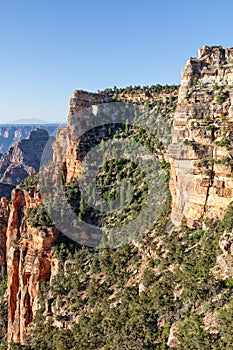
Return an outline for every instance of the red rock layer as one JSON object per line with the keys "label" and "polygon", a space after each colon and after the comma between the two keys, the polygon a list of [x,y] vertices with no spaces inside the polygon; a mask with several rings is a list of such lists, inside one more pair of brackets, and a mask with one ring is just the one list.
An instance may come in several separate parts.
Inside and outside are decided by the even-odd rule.
{"label": "red rock layer", "polygon": [[41,288],[41,284],[50,280],[53,263],[51,258],[52,254],[51,250],[52,244],[57,236],[57,232],[53,229],[33,228],[24,220],[24,216],[27,209],[36,206],[40,203],[40,198],[35,196],[31,197],[25,192],[21,190],[15,190],[13,194],[7,231],[7,247],[6,251],[7,259],[8,283],[8,342],[24,343],[28,325],[32,322],[35,313],[39,306],[38,301],[38,292]]}

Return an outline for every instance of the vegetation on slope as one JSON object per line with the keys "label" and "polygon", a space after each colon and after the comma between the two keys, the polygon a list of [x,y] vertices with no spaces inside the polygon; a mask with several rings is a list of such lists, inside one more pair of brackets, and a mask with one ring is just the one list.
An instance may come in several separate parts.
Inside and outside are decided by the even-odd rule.
{"label": "vegetation on slope", "polygon": [[[31,330],[30,349],[168,349],[167,342],[170,328],[173,323],[177,323],[177,337],[180,342],[176,349],[231,349],[232,339],[232,308],[233,284],[231,280],[225,282],[216,280],[211,272],[219,253],[218,241],[223,232],[232,229],[233,219],[231,206],[222,221],[211,223],[206,230],[190,230],[184,224],[178,231],[167,233],[166,228],[169,216],[170,204],[168,200],[161,219],[150,232],[144,235],[136,245],[131,244],[112,249],[95,250],[77,246],[67,239],[62,239],[54,247],[54,252],[63,264],[63,268],[50,285],[44,285],[40,298],[43,308],[39,310]],[[219,329],[217,333],[211,334],[205,329],[203,321],[206,314],[214,311],[218,314]],[[49,321],[45,322],[46,315]]]}
{"label": "vegetation on slope", "polygon": [[[232,349],[232,326],[233,282],[231,278],[226,281],[217,281],[211,271],[220,252],[218,245],[219,239],[224,232],[231,232],[233,224],[233,206],[230,205],[222,221],[205,222],[205,229],[189,229],[184,223],[178,230],[169,230],[170,197],[169,193],[161,218],[135,242],[112,248],[98,249],[81,247],[62,235],[58,239],[53,248],[54,255],[60,260],[61,272],[48,284],[44,284],[40,294],[41,309],[37,313],[33,322],[26,346],[13,345],[11,349],[54,349],[61,350],[70,349],[74,350],[147,349],[168,349],[167,341],[172,325],[176,325],[177,349]],[[131,215],[139,211],[147,195],[147,184],[143,182],[143,171],[139,172],[134,163],[117,158],[104,163],[98,174],[97,182],[100,193],[108,199],[115,198],[117,179],[128,178],[134,182],[134,197],[128,203],[128,211],[104,214],[100,212],[93,212],[88,204],[84,202],[75,179],[64,187],[69,202],[81,220],[90,220],[97,225],[120,225],[126,218],[126,213]],[[161,151],[162,145],[139,129],[130,130],[125,127],[115,131],[112,136],[116,138],[126,135],[147,145],[153,153]],[[43,206],[27,212],[27,220],[32,226],[43,227],[51,224]],[[217,315],[218,324],[214,332],[210,332],[203,321],[208,313]],[[38,191],[37,177],[33,175],[20,186],[29,191]],[[164,170],[163,177],[169,180],[169,165],[162,163]]]}
{"label": "vegetation on slope", "polygon": [[[30,349],[168,349],[167,342],[171,325],[176,323],[178,344],[176,349],[180,350],[188,347],[192,349],[216,349],[223,348],[230,349],[232,339],[231,330],[232,323],[231,310],[233,286],[231,279],[225,282],[216,280],[211,272],[220,251],[218,245],[219,239],[224,232],[231,232],[233,223],[233,206],[230,206],[222,221],[214,222],[206,222],[206,229],[189,230],[184,223],[179,230],[168,232],[167,227],[169,220],[170,202],[169,197],[160,219],[151,230],[145,233],[136,244],[129,244],[118,247],[99,250],[79,246],[62,235],[53,247],[54,254],[61,262],[63,267],[51,284],[45,285],[41,293],[41,301],[42,309],[38,311],[28,340]],[[123,164],[119,170],[119,161],[115,161],[103,168],[99,180],[104,189],[104,180],[108,173],[111,178],[125,170]],[[219,328],[213,335],[205,329],[203,319],[210,312],[216,312],[218,316]],[[66,187],[69,200],[77,205],[77,182],[75,180]],[[106,220],[110,220],[115,218],[110,213]],[[78,205],[77,212],[81,211]],[[106,181],[105,186],[110,186]]]}

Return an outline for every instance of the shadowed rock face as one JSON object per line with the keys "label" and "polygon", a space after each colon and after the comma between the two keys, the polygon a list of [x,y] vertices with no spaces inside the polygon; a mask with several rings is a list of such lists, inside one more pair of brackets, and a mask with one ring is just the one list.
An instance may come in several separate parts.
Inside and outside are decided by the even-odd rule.
{"label": "shadowed rock face", "polygon": [[39,170],[41,158],[44,148],[49,139],[49,135],[47,131],[42,129],[38,129],[31,132],[29,136],[26,140],[19,141],[12,147],[1,157],[0,162],[0,183],[15,186],[17,186],[23,179]]}
{"label": "shadowed rock face", "polygon": [[12,191],[14,188],[14,186],[5,184],[1,184],[0,182],[0,197],[4,197],[8,200],[12,199],[11,198],[11,195]]}
{"label": "shadowed rock face", "polygon": [[7,266],[6,257],[6,234],[9,216],[10,212],[9,208],[9,204],[6,198],[4,197],[2,197],[0,201],[0,265],[1,275],[3,272],[6,273],[6,264]]}
{"label": "shadowed rock face", "polygon": [[182,82],[179,92],[178,103],[174,118],[174,126],[172,134],[172,144],[170,148],[171,175],[170,188],[172,195],[172,216],[173,224],[178,225],[184,217],[189,226],[198,226],[205,217],[216,217],[221,215],[233,198],[233,185],[232,168],[233,146],[233,70],[232,62],[233,56],[233,48],[225,49],[218,47],[204,47],[200,49],[198,58],[191,58],[187,63],[182,73]]}

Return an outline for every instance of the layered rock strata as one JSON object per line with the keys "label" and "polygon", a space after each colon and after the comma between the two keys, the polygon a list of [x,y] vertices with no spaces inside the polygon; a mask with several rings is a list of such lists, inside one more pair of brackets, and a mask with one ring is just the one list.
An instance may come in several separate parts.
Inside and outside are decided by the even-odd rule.
{"label": "layered rock strata", "polygon": [[220,217],[233,198],[233,178],[232,174],[233,156],[233,48],[224,49],[220,46],[210,47],[205,46],[199,50],[199,58],[191,58],[187,63],[182,73],[182,80],[179,92],[178,102],[174,118],[174,124],[172,134],[172,144],[170,148],[171,175],[170,188],[172,195],[172,220],[175,225],[179,225],[184,218],[189,226],[198,226],[206,217],[213,218]]}
{"label": "layered rock strata", "polygon": [[[63,163],[66,174],[66,179],[69,183],[73,178],[78,176],[81,168],[80,154],[77,153],[77,144],[78,140],[83,133],[88,127],[88,118],[91,117],[92,111],[93,110],[93,113],[99,104],[108,103],[112,102],[112,94],[91,93],[85,91],[75,90],[73,98],[71,98],[70,103],[70,107],[68,117],[68,126],[63,127],[59,129],[57,133],[56,140],[53,146],[54,152],[54,164],[62,165]],[[81,111],[85,111],[85,115],[82,114]],[[90,128],[92,124],[90,121]]]}

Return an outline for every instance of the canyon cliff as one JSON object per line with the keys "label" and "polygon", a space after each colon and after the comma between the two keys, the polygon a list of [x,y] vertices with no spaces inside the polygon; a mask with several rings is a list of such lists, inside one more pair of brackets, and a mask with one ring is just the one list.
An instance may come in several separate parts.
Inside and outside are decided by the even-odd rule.
{"label": "canyon cliff", "polygon": [[28,325],[32,322],[35,311],[39,308],[38,301],[38,294],[43,283],[50,281],[52,270],[54,265],[51,252],[51,247],[57,236],[57,231],[53,228],[34,228],[24,219],[24,215],[29,208],[34,208],[42,203],[39,195],[35,194],[30,196],[28,193],[22,190],[17,189],[13,191],[12,202],[9,206],[10,211],[7,230],[6,255],[8,279],[8,340],[17,343],[24,343],[26,333]]}
{"label": "canyon cliff", "polygon": [[[29,185],[30,191],[27,192],[28,188],[24,189],[17,189],[13,191],[11,204],[7,204],[10,211],[6,235],[7,237],[6,248],[8,280],[8,341],[24,344],[28,329],[34,318],[37,310],[41,307],[37,297],[43,282],[53,283],[52,280],[59,272],[57,268],[59,263],[52,253],[52,245],[58,236],[58,232],[54,227],[48,228],[42,226],[34,228],[27,215],[27,211],[31,209],[40,207],[42,203],[40,195],[38,191],[38,183],[35,187]],[[82,111],[85,110],[85,118],[93,118],[96,109],[99,108],[101,116],[106,107],[106,113],[109,112],[109,103],[114,103],[113,92],[91,93],[83,91],[75,91],[74,96],[70,102],[70,109],[68,119],[68,126],[60,128],[57,133],[55,142],[53,144],[54,153],[53,160],[53,174],[56,179],[56,171],[54,170],[57,166],[64,170],[66,184],[78,176],[81,166],[81,156],[77,149],[78,139],[83,134],[83,130],[81,121],[82,117]],[[146,93],[140,90],[138,93],[131,93],[124,92],[118,96],[118,102],[126,101],[137,102],[140,98],[143,105],[147,101],[153,102],[157,106],[158,101],[161,109],[166,103],[167,119],[168,128],[171,128],[170,118],[174,109],[174,104],[177,98],[177,87],[167,88],[167,91],[152,93],[148,97]],[[114,119],[110,116],[109,125],[114,124]],[[120,111],[125,113],[125,108],[122,103]],[[116,109],[119,115],[119,104]]]}
{"label": "canyon cliff", "polygon": [[[81,171],[83,152],[79,140],[90,124],[94,130],[84,141],[94,137],[101,138],[102,128],[95,134],[98,123],[89,122],[99,114],[104,116],[109,103],[116,102],[149,105],[152,111],[152,124],[166,125],[169,136],[161,147],[163,165],[169,170],[168,159],[171,165],[169,186],[172,198],[171,209],[169,200],[162,218],[138,242],[112,250],[108,249],[99,252],[69,243],[54,249],[54,245],[62,235],[46,216],[42,202],[38,181],[32,176],[21,186],[13,191],[11,203],[2,198],[0,210],[1,215],[0,238],[1,242],[0,265],[3,275],[7,267],[8,327],[8,342],[26,344],[31,331],[35,341],[44,346],[41,337],[45,334],[48,343],[51,337],[64,348],[71,349],[67,344],[72,341],[78,349],[146,348],[160,349],[168,347],[181,350],[184,345],[180,343],[187,335],[190,328],[194,333],[198,327],[202,346],[222,340],[220,330],[221,318],[216,316],[221,306],[225,311],[233,285],[222,283],[233,278],[231,210],[222,222],[208,226],[208,222],[224,215],[233,197],[233,182],[232,178],[233,156],[232,146],[233,136],[233,109],[231,101],[233,96],[233,49],[223,49],[219,47],[203,47],[199,52],[199,57],[190,59],[183,71],[179,94],[177,87],[162,89],[158,91],[147,89],[130,89],[126,91],[107,90],[96,94],[83,91],[75,91],[70,103],[68,126],[59,129],[53,147],[53,165],[61,168],[70,198],[77,189],[75,181]],[[117,168],[115,162],[104,175],[114,179]],[[171,210],[171,221],[177,228],[171,233],[166,232]],[[38,333],[33,333],[33,326],[37,322],[40,328]],[[114,124],[114,112],[108,125]],[[168,149],[166,143],[168,139],[172,140]],[[84,109],[86,119],[82,119]],[[141,176],[138,187],[142,184]],[[133,128],[135,135],[139,132]],[[58,333],[62,337],[57,340]]]}
{"label": "canyon cliff", "polygon": [[198,58],[191,58],[187,63],[182,73],[182,78],[178,101],[173,123],[172,138],[172,144],[170,148],[171,175],[170,188],[173,200],[171,217],[174,224],[179,225],[185,218],[189,226],[199,226],[205,218],[215,218],[222,215],[233,198],[233,180],[232,176],[233,154],[233,70],[232,62],[233,56],[233,49],[224,49],[220,47],[206,47],[200,48]]}

